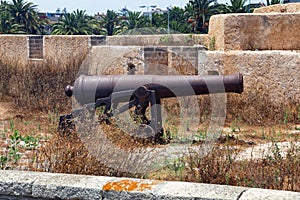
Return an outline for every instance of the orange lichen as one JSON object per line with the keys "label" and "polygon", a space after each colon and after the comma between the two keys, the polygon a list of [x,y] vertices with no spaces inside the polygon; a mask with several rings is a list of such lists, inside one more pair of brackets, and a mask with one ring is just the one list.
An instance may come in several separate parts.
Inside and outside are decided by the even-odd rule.
{"label": "orange lichen", "polygon": [[131,180],[123,180],[115,182],[110,182],[106,183],[103,187],[103,190],[107,190],[122,191],[143,191],[149,189],[151,189],[153,185],[157,185],[156,184],[161,181],[143,182],[139,182]]}

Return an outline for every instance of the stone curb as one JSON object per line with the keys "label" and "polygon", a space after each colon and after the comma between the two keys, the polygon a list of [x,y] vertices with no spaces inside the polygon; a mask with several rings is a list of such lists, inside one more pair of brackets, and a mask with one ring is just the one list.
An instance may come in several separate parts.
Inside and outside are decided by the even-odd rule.
{"label": "stone curb", "polygon": [[221,185],[195,183],[162,181],[142,179],[124,178],[109,177],[66,174],[14,171],[0,171],[0,199],[25,199],[29,200],[38,199],[179,199],[197,199],[210,200],[215,199],[222,200],[237,199],[242,200],[275,199],[300,200],[300,193],[295,192],[271,190]]}

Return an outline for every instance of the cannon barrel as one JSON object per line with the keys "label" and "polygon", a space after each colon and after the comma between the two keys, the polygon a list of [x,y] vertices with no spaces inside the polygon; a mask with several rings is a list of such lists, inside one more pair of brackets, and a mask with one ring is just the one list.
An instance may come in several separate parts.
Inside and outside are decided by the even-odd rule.
{"label": "cannon barrel", "polygon": [[113,93],[125,91],[134,90],[142,86],[149,90],[153,90],[157,99],[162,98],[168,98],[178,96],[186,96],[206,94],[230,92],[233,93],[243,93],[243,75],[239,73],[231,75],[220,75],[198,76],[177,76],[149,75],[105,75],[91,76],[81,75],[76,80],[74,86],[66,86],[65,91],[66,95],[70,97],[74,95],[76,99],[81,105],[95,102],[98,99],[108,97]]}

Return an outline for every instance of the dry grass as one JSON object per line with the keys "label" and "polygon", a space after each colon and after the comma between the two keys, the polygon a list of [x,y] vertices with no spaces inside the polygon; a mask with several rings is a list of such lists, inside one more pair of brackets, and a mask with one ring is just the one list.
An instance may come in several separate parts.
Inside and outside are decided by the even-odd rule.
{"label": "dry grass", "polygon": [[[77,130],[70,130],[66,131],[67,135],[56,132],[53,133],[51,139],[43,144],[38,155],[39,170],[51,172],[79,174],[97,175],[134,177],[143,178],[145,174],[145,164],[143,160],[149,151],[136,156],[135,157],[130,154],[132,152],[137,148],[145,147],[150,147],[150,152],[153,148],[153,144],[149,141],[142,140],[128,135],[115,125],[109,125],[103,124],[96,128],[90,128],[94,126],[85,120],[85,124],[80,126]],[[89,130],[82,132],[82,129]]]}
{"label": "dry grass", "polygon": [[66,67],[57,66],[50,62],[42,63],[37,63],[27,64],[26,66],[22,67],[16,63],[0,60],[0,98],[12,97],[15,106],[24,110],[37,111],[52,111],[56,110],[61,112],[71,108],[71,102],[64,94],[64,87],[69,84],[73,83],[76,77],[81,61],[80,59],[76,60],[71,60],[68,64],[62,65]]}
{"label": "dry grass", "polygon": [[245,94],[240,95],[234,94],[228,94],[227,97],[227,113],[226,117],[228,121],[232,121],[232,119],[238,118],[242,118],[244,122],[247,122],[248,124],[261,125],[275,125],[281,123],[285,123],[289,122],[296,123],[300,123],[300,107],[299,103],[290,101],[284,102],[280,104],[276,104],[268,99],[272,99],[266,95],[268,94],[258,94],[254,96]]}
{"label": "dry grass", "polygon": [[216,146],[205,158],[196,152],[192,152],[184,157],[173,162],[161,172],[156,174],[151,174],[151,178],[158,178],[163,179],[196,182],[215,184],[221,184],[271,189],[296,191],[300,191],[300,161],[299,146],[298,150],[293,144],[285,159],[281,156],[282,152],[274,146],[272,150],[273,154],[263,159],[237,160],[236,156],[239,150],[226,145],[224,146]]}

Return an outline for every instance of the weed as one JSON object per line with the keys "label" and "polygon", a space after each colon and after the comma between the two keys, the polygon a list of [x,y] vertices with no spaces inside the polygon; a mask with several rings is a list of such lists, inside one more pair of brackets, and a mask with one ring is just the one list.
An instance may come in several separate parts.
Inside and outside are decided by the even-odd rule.
{"label": "weed", "polygon": [[17,165],[22,155],[21,151],[24,150],[33,150],[38,146],[39,142],[40,141],[36,138],[28,135],[24,136],[21,135],[18,130],[14,130],[12,134],[9,135],[9,138],[7,146],[4,151],[3,155],[0,155],[0,169],[4,170],[5,169],[14,169]]}
{"label": "weed", "polygon": [[172,171],[173,171],[176,176],[179,176],[179,180],[183,181],[183,173],[185,166],[185,160],[181,157],[175,160],[171,161],[170,160],[168,164],[167,162],[167,168]]}
{"label": "weed", "polygon": [[299,124],[300,122],[300,106],[298,106],[298,110],[297,117]]}
{"label": "weed", "polygon": [[241,118],[237,118],[239,119],[234,119],[234,120],[231,124],[231,132],[240,132],[241,131],[240,127],[238,123],[239,122],[241,121]]}
{"label": "weed", "polygon": [[66,98],[64,94],[64,87],[67,85],[72,83],[75,79],[82,60],[82,57],[77,59],[68,61],[68,63],[61,63],[62,67],[58,67],[55,63],[50,61],[40,64],[29,64],[22,67],[18,64],[8,61],[4,61],[0,59],[0,73],[1,93],[0,97],[13,97],[13,101],[16,107],[19,107],[26,110],[38,110],[42,111],[55,110],[55,113],[65,111],[71,107],[71,101],[66,101]]}
{"label": "weed", "polygon": [[279,149],[278,143],[275,142],[275,144],[274,142],[271,148],[271,152],[272,150],[273,157],[269,158],[272,160],[277,161],[275,162],[282,161],[283,157],[282,158],[280,147]]}
{"label": "weed", "polygon": [[210,38],[209,46],[209,50],[213,50],[211,51],[215,50],[216,46],[215,48],[216,39],[214,35],[213,37]]}
{"label": "weed", "polygon": [[174,41],[174,38],[172,36],[166,35],[164,37],[163,35],[160,39],[159,43],[162,44],[169,44]]}
{"label": "weed", "polygon": [[248,45],[249,50],[253,51],[257,51],[258,49],[257,45],[251,41],[250,41]]}
{"label": "weed", "polygon": [[11,117],[9,120],[10,130],[13,131],[14,131],[15,127],[15,124],[13,119]]}
{"label": "weed", "polygon": [[284,120],[283,121],[284,125],[287,125],[289,121],[289,111],[285,111],[284,114]]}
{"label": "weed", "polygon": [[206,130],[198,129],[197,132],[196,136],[195,134],[194,136],[197,141],[205,141],[206,137],[206,133],[207,131]]}

